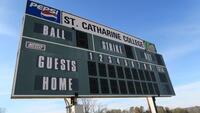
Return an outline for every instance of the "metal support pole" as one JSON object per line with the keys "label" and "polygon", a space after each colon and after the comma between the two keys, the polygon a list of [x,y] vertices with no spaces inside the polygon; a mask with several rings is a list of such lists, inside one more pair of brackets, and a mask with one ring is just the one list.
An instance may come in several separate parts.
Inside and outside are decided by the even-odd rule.
{"label": "metal support pole", "polygon": [[157,109],[156,105],[155,100],[156,102],[155,97],[147,97],[148,105],[151,112],[152,113],[158,113],[157,110]]}
{"label": "metal support pole", "polygon": [[72,107],[71,103],[71,99],[69,98],[64,98],[64,99],[66,106],[66,113],[71,113],[71,105]]}
{"label": "metal support pole", "polygon": [[73,109],[76,107],[72,107],[77,105],[77,98],[73,97],[70,98],[64,98],[64,100],[66,104],[66,113],[72,113],[76,110]]}
{"label": "metal support pole", "polygon": [[84,110],[82,105],[77,105],[77,98],[73,97],[69,98],[64,98],[66,105],[66,113],[84,113]]}

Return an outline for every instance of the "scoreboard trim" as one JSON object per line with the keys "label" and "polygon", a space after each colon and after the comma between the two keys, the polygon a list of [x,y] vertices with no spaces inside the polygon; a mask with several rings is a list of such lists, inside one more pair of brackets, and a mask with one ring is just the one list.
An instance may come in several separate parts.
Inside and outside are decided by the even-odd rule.
{"label": "scoreboard trim", "polygon": [[[116,98],[120,97],[120,98],[124,97],[128,98],[135,97],[141,98],[140,97],[142,98],[143,97],[153,96],[154,97],[171,97],[174,95],[133,95],[127,94],[129,95],[78,95],[79,98],[93,98],[91,97],[100,98],[109,98],[111,97]],[[19,99],[24,98],[24,99],[27,98],[45,98],[43,99],[48,98],[64,98],[73,97],[76,95],[14,95],[10,98],[21,98]]]}
{"label": "scoreboard trim", "polygon": [[[63,13],[66,13],[71,15],[97,24],[110,29],[126,35],[128,36],[132,36],[130,38],[134,37],[133,38],[143,41],[143,46],[145,41],[146,43],[147,41],[124,32],[118,30],[107,26],[79,16],[63,11],[60,10],[60,23],[59,23],[42,18],[40,18],[36,16],[25,13],[25,15],[23,18],[20,37],[17,54],[17,57],[16,62],[14,75],[12,87],[11,98],[52,98],[60,98],[73,97],[76,95],[36,95],[38,94],[32,95],[23,95],[15,94],[16,87],[17,73],[18,69],[22,46],[22,39],[29,39],[42,42],[46,42],[47,43],[65,47],[77,49],[81,50],[86,51],[97,53],[104,55],[108,55],[110,56],[128,60],[134,61],[138,63],[142,63],[156,66],[161,67],[167,69],[166,66],[156,64],[148,62],[142,61],[137,60],[137,56],[136,54],[136,59],[127,58],[122,56],[118,56],[111,54],[100,52],[95,50],[94,39],[95,39],[94,35],[96,35],[96,34],[84,31],[82,32],[90,33],[92,36],[92,44],[94,48],[93,50],[86,49],[68,45],[63,44],[51,41],[44,40],[40,39],[33,38],[26,36],[23,35],[25,23],[26,16],[29,16],[42,20],[59,25],[60,26],[71,28],[75,28],[73,27],[69,27],[63,24],[62,21],[63,17]],[[114,97],[112,98],[123,97],[127,98],[132,97],[146,97],[150,96],[161,97],[170,97],[174,95],[172,94],[163,94],[165,95],[159,94],[125,94],[127,95],[121,94],[105,94],[107,95],[101,94],[91,94],[87,95],[78,95],[78,97],[83,98],[94,98],[92,97],[99,98],[109,98]],[[139,48],[145,50],[145,46],[144,48],[142,48],[136,45],[130,43],[129,45],[134,46],[132,47]],[[125,44],[128,44],[122,41],[117,41],[118,42]],[[105,39],[109,39],[107,37],[101,37],[101,38]],[[169,84],[173,85],[172,84],[171,81],[170,79]],[[150,52],[154,53],[158,53],[156,52],[150,51]],[[110,40],[111,40],[115,41],[117,40],[113,40],[111,37]],[[174,90],[172,86],[172,90],[174,93]],[[74,30],[78,30],[80,29],[76,29]],[[135,51],[134,51],[135,53],[137,52]],[[80,31],[82,31],[81,29]],[[27,6],[26,7],[27,9]]]}
{"label": "scoreboard trim", "polygon": [[12,88],[11,97],[12,99],[12,96],[16,96],[14,95],[16,84],[17,72],[18,70],[19,62],[21,51],[22,38],[23,36],[24,27],[26,16],[24,16],[23,18],[22,25],[24,26],[21,27],[21,31],[19,43],[18,47],[17,56],[15,70],[14,75]]}

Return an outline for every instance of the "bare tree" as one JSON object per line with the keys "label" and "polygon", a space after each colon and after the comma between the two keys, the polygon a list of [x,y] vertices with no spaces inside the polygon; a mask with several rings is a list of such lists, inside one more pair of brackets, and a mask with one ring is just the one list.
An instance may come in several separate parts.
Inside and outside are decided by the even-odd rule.
{"label": "bare tree", "polygon": [[130,107],[129,111],[130,113],[134,113],[134,109],[136,109],[132,106],[133,107]]}
{"label": "bare tree", "polygon": [[140,109],[141,113],[144,113],[144,107],[142,106],[140,106]]}
{"label": "bare tree", "polygon": [[172,110],[172,113],[188,113],[188,111],[186,109],[182,108],[176,108]]}
{"label": "bare tree", "polygon": [[79,98],[79,102],[83,105],[85,113],[89,113],[89,112],[94,110],[94,106],[95,102],[94,100],[85,98],[81,98],[80,100]]}
{"label": "bare tree", "polygon": [[85,113],[105,113],[107,111],[106,107],[102,105],[97,103],[96,100],[87,98],[83,98],[79,99],[79,102],[83,105]]}
{"label": "bare tree", "polygon": [[165,109],[166,113],[172,113],[169,107],[165,107]]}
{"label": "bare tree", "polygon": [[109,110],[105,113],[121,113],[121,110],[119,109],[112,109],[110,110]]}
{"label": "bare tree", "polygon": [[129,111],[128,110],[124,110],[120,113],[129,113]]}
{"label": "bare tree", "polygon": [[98,104],[97,103],[95,113],[106,113],[107,109],[104,105]]}
{"label": "bare tree", "polygon": [[137,107],[135,107],[134,112],[135,113],[142,113],[141,108]]}
{"label": "bare tree", "polygon": [[157,106],[157,109],[158,113],[166,113],[166,112],[163,106]]}

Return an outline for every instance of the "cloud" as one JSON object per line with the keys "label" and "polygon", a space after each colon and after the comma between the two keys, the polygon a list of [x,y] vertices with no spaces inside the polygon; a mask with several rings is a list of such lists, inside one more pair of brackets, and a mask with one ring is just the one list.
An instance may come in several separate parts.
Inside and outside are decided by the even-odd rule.
{"label": "cloud", "polygon": [[18,34],[19,34],[16,29],[15,29],[8,24],[2,23],[0,23],[1,24],[0,28],[0,32],[1,38],[8,38],[8,37],[12,38],[15,37],[13,38],[19,37]]}
{"label": "cloud", "polygon": [[19,21],[21,24],[21,20],[19,20],[19,18],[21,15],[20,10],[20,6],[22,6],[22,4],[20,5],[16,5],[14,2],[10,3],[9,1],[3,0],[2,2],[1,0],[0,7],[0,16],[1,14],[0,23],[0,37],[3,38],[9,38],[7,37],[11,38],[15,37],[16,39],[16,36],[19,37],[19,31],[21,31],[17,29]]}
{"label": "cloud", "polygon": [[193,21],[189,20],[188,22],[182,22],[178,24],[173,24],[165,26],[164,26],[161,28],[155,30],[156,34],[153,35],[160,35],[158,41],[159,39],[157,46],[158,44],[158,47],[162,48],[161,53],[164,54],[166,61],[173,61],[191,54],[192,53],[198,50],[200,50],[200,45],[199,47],[200,41],[200,37],[199,39],[200,34],[200,30],[199,32],[200,27],[199,25],[200,23],[194,20]]}
{"label": "cloud", "polygon": [[[200,21],[199,22],[200,17],[199,14],[199,10],[193,9],[195,10],[192,9],[189,14],[184,18],[177,22],[171,22],[166,24],[162,24],[159,26],[154,28],[149,31],[147,31],[147,34],[150,34],[150,40],[154,40],[155,43],[158,48],[157,48],[160,53],[164,54],[166,61],[171,61],[169,62],[179,59],[177,58],[182,58],[195,52],[198,50],[200,50],[200,45],[199,47],[200,41],[200,37],[199,39],[200,33],[200,25],[199,27]],[[155,37],[157,38],[152,38]]]}
{"label": "cloud", "polygon": [[1,77],[0,75],[0,82],[1,80],[0,85],[0,99],[5,99],[5,97],[7,98],[8,96],[9,98],[11,93],[13,80],[14,74],[14,69],[12,64],[11,63],[7,64],[3,63],[5,64],[3,65],[0,64],[0,70],[1,68],[0,73]]}
{"label": "cloud", "polygon": [[[11,105],[16,107],[14,109],[9,107],[7,108],[7,112],[5,113],[15,113],[13,112],[18,113],[37,113],[35,112],[40,113],[66,113],[65,105],[64,104],[64,99],[62,103],[59,101],[60,102],[59,104],[54,100],[50,99],[52,100],[42,99],[36,99],[32,100],[31,99],[27,100],[11,100],[14,101],[19,101],[14,103]],[[20,102],[20,105],[17,105],[19,104]],[[18,104],[16,104],[17,102]]]}
{"label": "cloud", "polygon": [[7,96],[11,94],[7,92],[0,92],[0,96]]}
{"label": "cloud", "polygon": [[199,51],[200,49],[200,45],[199,47],[200,41],[199,39],[195,39],[194,37],[193,41],[183,43],[185,42],[182,42],[182,44],[178,43],[177,44],[176,46],[173,46],[168,49],[167,49],[162,52],[163,53],[165,58],[167,62],[170,61],[176,60],[176,59],[184,57],[191,54],[192,55],[193,55],[192,53],[196,51]]}

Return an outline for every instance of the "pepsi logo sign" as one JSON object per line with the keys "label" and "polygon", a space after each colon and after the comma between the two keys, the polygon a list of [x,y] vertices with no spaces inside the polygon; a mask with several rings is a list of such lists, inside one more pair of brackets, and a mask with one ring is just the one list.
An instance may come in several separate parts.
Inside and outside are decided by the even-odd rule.
{"label": "pepsi logo sign", "polygon": [[60,23],[60,11],[54,8],[49,7],[38,3],[32,1],[28,1],[27,4],[26,13],[31,15],[46,19],[52,21],[59,23]]}

